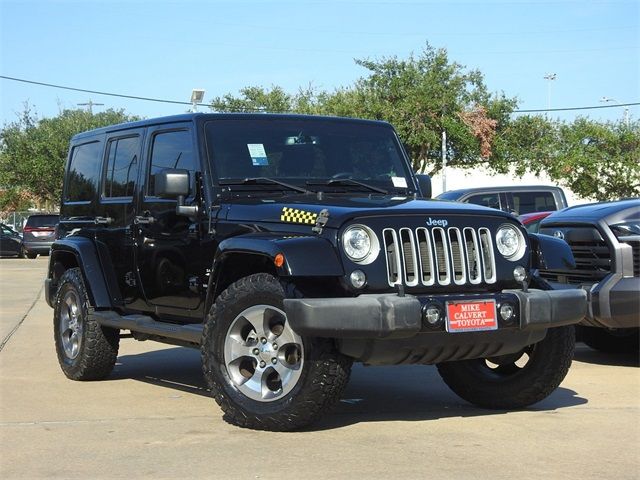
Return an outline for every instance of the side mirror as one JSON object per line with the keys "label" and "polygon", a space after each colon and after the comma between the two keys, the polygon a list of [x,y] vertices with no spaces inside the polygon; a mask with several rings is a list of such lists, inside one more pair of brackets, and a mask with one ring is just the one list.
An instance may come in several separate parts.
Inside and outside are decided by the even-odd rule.
{"label": "side mirror", "polygon": [[423,174],[417,174],[416,177],[418,184],[420,190],[423,198],[428,198],[429,200],[432,196],[432,191],[431,180],[429,175]]}
{"label": "side mirror", "polygon": [[180,169],[164,169],[155,175],[155,193],[159,198],[176,199],[181,196],[184,197],[189,194],[189,172],[186,170]]}
{"label": "side mirror", "polygon": [[185,197],[189,195],[190,191],[189,184],[189,171],[182,169],[164,169],[155,175],[155,195],[161,198],[177,200],[176,210],[176,214],[182,216],[193,217],[197,216],[199,210],[197,205],[191,206],[185,205]]}

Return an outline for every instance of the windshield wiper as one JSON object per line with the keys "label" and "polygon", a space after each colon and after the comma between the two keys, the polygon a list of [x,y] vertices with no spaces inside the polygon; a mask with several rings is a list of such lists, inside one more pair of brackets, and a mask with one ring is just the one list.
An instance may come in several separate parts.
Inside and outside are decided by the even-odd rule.
{"label": "windshield wiper", "polygon": [[307,185],[324,185],[328,186],[335,185],[354,185],[358,186],[363,187],[369,190],[386,195],[388,191],[384,189],[352,179],[346,178],[340,179],[331,179],[326,182],[306,182]]}
{"label": "windshield wiper", "polygon": [[291,190],[301,193],[308,194],[313,194],[314,192],[299,186],[280,181],[276,179],[265,177],[250,177],[245,179],[234,180],[224,179],[219,181],[220,185],[246,185],[250,184],[263,185],[277,185],[285,188]]}

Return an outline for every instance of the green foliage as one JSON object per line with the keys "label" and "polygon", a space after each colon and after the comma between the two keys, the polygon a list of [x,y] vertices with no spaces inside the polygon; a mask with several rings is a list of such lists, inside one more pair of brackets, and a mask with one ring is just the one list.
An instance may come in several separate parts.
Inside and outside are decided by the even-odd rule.
{"label": "green foliage", "polygon": [[552,120],[541,116],[522,116],[512,120],[499,139],[501,158],[491,164],[493,169],[502,173],[513,171],[517,176],[529,172],[539,174],[544,173],[560,185],[568,188],[582,198],[596,200],[612,200],[628,197],[640,196],[640,123],[609,122],[603,123],[580,117],[569,123]]}
{"label": "green foliage", "polygon": [[310,86],[305,89],[301,89],[295,94],[288,94],[280,86],[273,86],[268,89],[261,87],[251,86],[240,89],[240,97],[229,94],[214,98],[211,103],[212,110],[219,112],[257,112],[264,111],[274,113],[281,113],[292,112],[308,114],[319,113],[320,104],[324,98],[324,94],[319,94]]}
{"label": "green foliage", "polygon": [[8,191],[17,190],[25,192],[38,203],[58,204],[60,199],[64,167],[68,152],[70,139],[75,134],[104,126],[135,120],[138,118],[127,115],[122,111],[109,110],[95,114],[82,110],[64,110],[57,117],[38,119],[27,105],[17,121],[4,126],[0,132],[0,186]]}
{"label": "green foliage", "polygon": [[402,59],[393,57],[376,60],[356,60],[369,74],[357,80],[353,86],[338,89],[331,93],[318,92],[311,87],[300,90],[297,94],[289,95],[282,88],[274,86],[267,90],[259,87],[248,87],[240,90],[240,97],[229,94],[212,100],[212,109],[219,111],[259,111],[312,113],[383,120],[393,124],[413,161],[415,170],[437,172],[441,167],[441,136],[444,129],[447,133],[447,153],[450,165],[463,166],[476,165],[479,158],[491,158],[493,136],[502,129],[516,103],[514,99],[489,94],[480,72],[476,70],[466,71],[464,67],[449,60],[446,50],[433,48],[427,45],[420,55]]}

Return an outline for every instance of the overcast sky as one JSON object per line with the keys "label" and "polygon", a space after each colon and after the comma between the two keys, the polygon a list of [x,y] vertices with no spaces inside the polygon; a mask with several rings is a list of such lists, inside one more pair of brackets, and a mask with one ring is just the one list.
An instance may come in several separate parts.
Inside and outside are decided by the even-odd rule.
{"label": "overcast sky", "polygon": [[[640,1],[399,1],[383,0],[265,1],[247,0],[198,2],[134,1],[0,1],[0,75],[86,89],[188,102],[192,88],[205,88],[205,100],[251,85],[279,85],[290,91],[309,84],[328,90],[348,85],[366,73],[352,59],[396,55],[402,57],[421,50],[426,41],[448,50],[452,60],[483,72],[489,89],[519,97],[521,110],[547,108],[549,83],[551,108],[600,105],[603,96],[621,103],[640,101]],[[55,116],[61,108],[76,108],[77,104],[89,101],[106,104],[93,109],[114,108],[147,117],[182,113],[188,107],[73,92],[0,79],[1,123],[15,120],[25,100],[31,103],[40,116]],[[622,117],[623,108],[580,112],[596,119],[614,119]],[[576,112],[552,114],[560,118],[573,119]],[[630,114],[637,119],[640,115],[640,107],[631,107]],[[553,72],[557,77],[551,83],[542,77]]]}

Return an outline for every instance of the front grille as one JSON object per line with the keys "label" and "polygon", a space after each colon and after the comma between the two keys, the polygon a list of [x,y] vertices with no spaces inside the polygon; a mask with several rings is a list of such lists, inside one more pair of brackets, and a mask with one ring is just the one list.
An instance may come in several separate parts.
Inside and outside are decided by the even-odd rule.
{"label": "front grille", "polygon": [[630,240],[631,237],[626,237],[626,239],[620,239],[625,243],[629,244],[632,248],[633,273],[633,277],[640,277],[640,240],[637,236]]}
{"label": "front grille", "polygon": [[541,277],[554,282],[573,284],[588,284],[597,283],[610,273],[612,266],[612,260],[610,248],[598,231],[594,228],[576,228],[565,232],[565,241],[570,245],[577,267],[573,270],[540,270]]}
{"label": "front grille", "polygon": [[404,228],[397,229],[385,228],[382,235],[386,260],[388,280],[389,285],[393,286],[401,283],[408,286],[458,285],[488,283],[495,283],[496,279],[494,254],[490,231],[486,228],[475,229],[468,227],[461,229],[453,227],[447,229],[439,227],[431,229],[421,227],[416,229]]}

